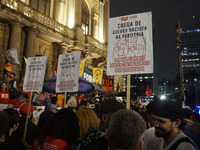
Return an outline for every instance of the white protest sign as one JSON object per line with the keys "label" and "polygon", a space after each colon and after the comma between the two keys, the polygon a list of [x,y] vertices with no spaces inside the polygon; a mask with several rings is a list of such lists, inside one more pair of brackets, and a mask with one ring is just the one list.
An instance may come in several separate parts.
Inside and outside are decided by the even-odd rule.
{"label": "white protest sign", "polygon": [[43,86],[44,78],[46,67],[47,56],[42,56],[40,57],[32,57],[28,58],[28,62],[27,63],[25,77],[23,85],[23,91],[27,92],[31,92],[42,91]]}
{"label": "white protest sign", "polygon": [[124,16],[112,18],[109,19],[109,23],[108,44],[107,69],[107,75],[115,75],[136,74],[153,73],[153,61],[152,26],[152,15],[151,11],[146,13],[143,13]]}
{"label": "white protest sign", "polygon": [[56,91],[57,93],[66,92],[74,92],[78,91],[79,79],[79,72],[80,56],[81,52],[80,51],[78,52],[70,53],[59,55],[58,67],[56,83]]}

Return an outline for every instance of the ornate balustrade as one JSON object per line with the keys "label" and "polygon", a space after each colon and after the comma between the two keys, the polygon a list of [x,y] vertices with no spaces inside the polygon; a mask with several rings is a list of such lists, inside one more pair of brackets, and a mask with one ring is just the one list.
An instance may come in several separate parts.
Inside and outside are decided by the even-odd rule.
{"label": "ornate balustrade", "polygon": [[[23,16],[32,22],[39,23],[49,28],[62,34],[66,37],[68,37],[72,40],[73,40],[75,36],[73,35],[78,34],[74,32],[76,31],[72,29],[70,29],[62,24],[51,18],[45,15],[34,9],[22,2],[18,0],[0,0],[0,5],[2,5],[2,4],[6,6],[12,10],[16,11],[16,14],[21,14],[19,15]],[[106,45],[93,38],[92,36],[88,35],[86,36],[85,37],[85,41],[86,47],[91,48],[92,48],[92,51],[102,55],[105,56],[106,54]],[[9,12],[9,9],[8,10]]]}

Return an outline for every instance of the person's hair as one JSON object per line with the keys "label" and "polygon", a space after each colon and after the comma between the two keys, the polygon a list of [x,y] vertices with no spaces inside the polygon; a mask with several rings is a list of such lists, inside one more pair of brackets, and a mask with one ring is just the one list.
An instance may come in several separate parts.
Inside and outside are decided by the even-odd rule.
{"label": "person's hair", "polygon": [[87,106],[88,101],[84,100],[81,100],[80,103],[81,107],[83,104],[83,106]]}
{"label": "person's hair", "polygon": [[[5,82],[6,86],[7,87],[7,83],[6,82],[2,81],[4,82],[1,82],[0,87],[0,89],[2,89],[2,85],[3,85]],[[7,88],[6,88],[5,90],[8,91]]]}
{"label": "person's hair", "polygon": [[10,73],[11,76],[11,74],[15,76],[16,75],[14,72]]}
{"label": "person's hair", "polygon": [[19,114],[16,110],[12,109],[6,109],[2,110],[4,111],[8,114],[9,124],[9,128],[11,128],[16,124],[20,122],[20,118]]}
{"label": "person's hair", "polygon": [[99,120],[95,112],[91,109],[85,106],[80,106],[78,109],[76,114],[79,120],[80,133],[80,137],[81,136],[86,133],[90,130],[94,129],[98,129],[99,127]]}
{"label": "person's hair", "polygon": [[0,138],[5,135],[6,135],[6,133],[8,130],[8,116],[6,112],[4,111],[0,111]]}
{"label": "person's hair", "polygon": [[108,142],[110,150],[135,150],[140,142],[142,141],[144,130],[145,132],[145,122],[140,114],[133,110],[122,109],[124,110],[120,110],[113,114],[113,115],[110,121],[108,130],[109,134]]}
{"label": "person's hair", "polygon": [[46,123],[43,129],[40,137],[39,138],[41,145],[47,136],[51,136],[53,139],[56,138],[60,138],[70,143],[71,145],[79,136],[79,132],[78,119],[75,113],[67,108],[63,108],[56,113],[54,115],[49,121],[50,122]]}
{"label": "person's hair", "polygon": [[23,93],[18,97],[22,96],[26,99],[28,99],[28,94],[24,93]]}

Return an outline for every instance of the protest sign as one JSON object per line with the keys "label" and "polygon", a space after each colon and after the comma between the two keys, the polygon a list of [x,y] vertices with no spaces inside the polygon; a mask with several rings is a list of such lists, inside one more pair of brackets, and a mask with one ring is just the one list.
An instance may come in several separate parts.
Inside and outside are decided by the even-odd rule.
{"label": "protest sign", "polygon": [[115,75],[136,74],[153,73],[153,55],[152,32],[152,15],[151,11],[146,13],[134,14],[130,15],[117,17],[109,19],[108,47],[107,68],[107,75]]}
{"label": "protest sign", "polygon": [[71,53],[59,55],[58,68],[56,84],[56,91],[57,93],[68,92],[74,92],[78,91],[79,77],[79,72],[80,56],[81,52],[80,51],[78,52]]}
{"label": "protest sign", "polygon": [[27,63],[25,77],[23,87],[23,91],[27,92],[31,92],[42,91],[43,86],[44,78],[46,67],[47,56],[42,56],[40,57],[32,57],[28,58],[28,62]]}
{"label": "protest sign", "polygon": [[81,65],[80,63],[79,70],[79,77],[82,77],[83,76],[84,68],[85,64],[83,62]]}
{"label": "protest sign", "polygon": [[103,69],[99,68],[94,68],[93,66],[93,74],[94,82],[97,83],[102,80],[103,74]]}

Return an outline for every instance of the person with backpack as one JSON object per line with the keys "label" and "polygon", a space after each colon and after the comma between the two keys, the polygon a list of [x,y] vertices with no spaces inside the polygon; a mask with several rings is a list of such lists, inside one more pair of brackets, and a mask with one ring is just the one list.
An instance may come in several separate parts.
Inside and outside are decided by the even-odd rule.
{"label": "person with backpack", "polygon": [[[144,141],[143,150],[156,150],[185,150],[199,150],[195,143],[193,142],[191,138],[186,135],[181,129],[183,129],[184,128],[186,124],[184,120],[184,114],[183,110],[179,104],[177,102],[169,100],[162,100],[164,101],[159,101],[154,103],[153,105],[152,112],[152,116],[154,123],[152,128],[147,129],[147,131],[144,136]],[[152,136],[153,134],[154,132],[154,136]]]}

